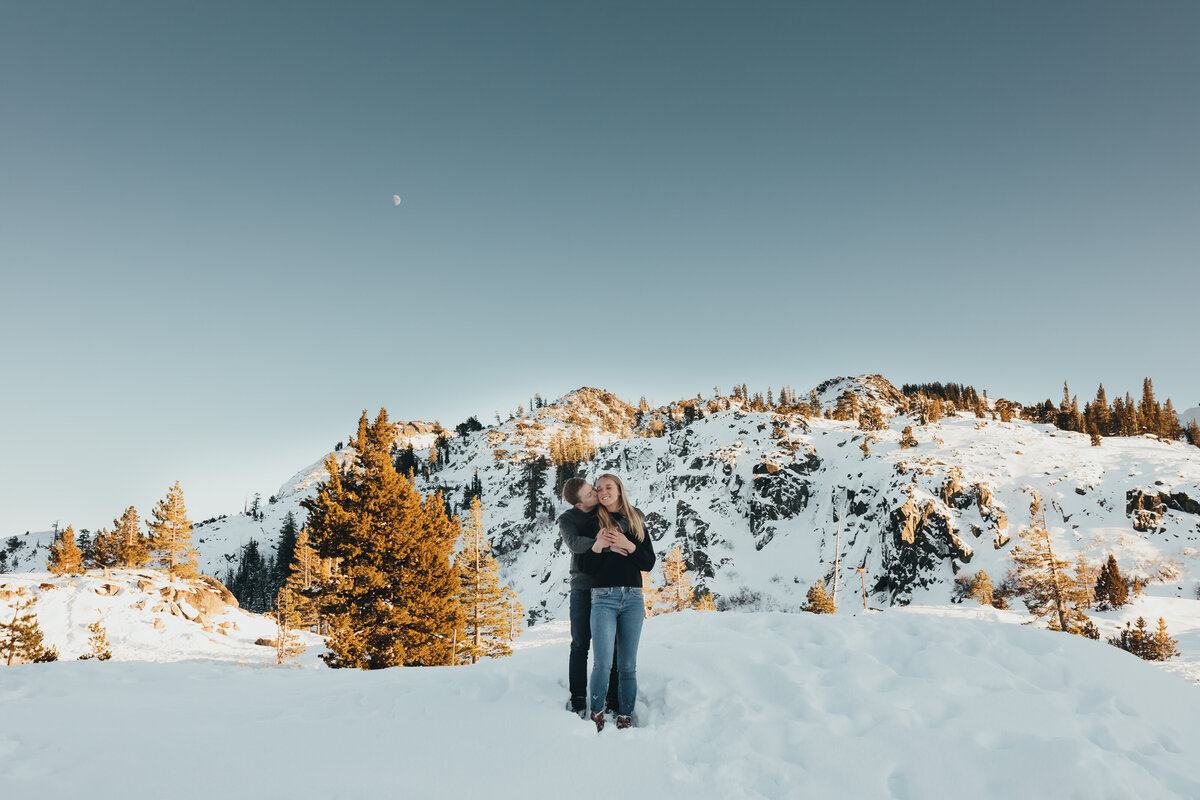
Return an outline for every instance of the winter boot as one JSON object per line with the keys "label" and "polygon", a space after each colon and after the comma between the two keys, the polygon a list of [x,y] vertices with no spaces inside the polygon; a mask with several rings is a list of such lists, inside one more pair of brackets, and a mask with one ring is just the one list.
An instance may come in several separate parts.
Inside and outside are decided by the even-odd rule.
{"label": "winter boot", "polygon": [[603,730],[605,723],[605,716],[603,712],[591,713],[591,720],[595,723],[598,734]]}
{"label": "winter boot", "polygon": [[633,726],[632,717],[625,715],[618,715],[616,719],[616,727],[620,730],[629,728]]}

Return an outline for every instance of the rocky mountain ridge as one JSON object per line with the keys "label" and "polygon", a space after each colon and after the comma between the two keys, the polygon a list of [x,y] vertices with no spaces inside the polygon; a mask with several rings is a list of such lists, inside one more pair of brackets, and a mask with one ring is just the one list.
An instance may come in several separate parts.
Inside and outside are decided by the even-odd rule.
{"label": "rocky mountain ridge", "polygon": [[[880,408],[880,428],[864,431],[854,418],[838,420],[775,409],[754,412],[752,399],[711,394],[654,408],[630,404],[603,390],[586,387],[478,431],[442,431],[441,457],[430,470],[429,454],[439,434],[430,423],[407,423],[398,428],[397,449],[413,446],[420,467],[414,477],[421,492],[442,491],[453,512],[461,511],[465,491],[478,474],[489,534],[505,580],[516,589],[533,622],[564,616],[568,565],[553,521],[566,507],[554,494],[555,468],[550,466],[528,519],[531,465],[571,440],[588,445],[578,471],[591,479],[610,471],[624,479],[631,498],[643,511],[658,553],[680,546],[697,586],[714,593],[721,607],[797,608],[814,581],[837,582],[838,603],[875,606],[948,600],[956,573],[984,569],[998,582],[1009,569],[1009,553],[1028,517],[1031,491],[1045,499],[1051,535],[1062,556],[1100,562],[1113,552],[1124,568],[1152,581],[1149,591],[1192,597],[1200,569],[1200,449],[1147,436],[1106,438],[1095,448],[1086,436],[1016,419],[1004,423],[990,410],[979,416],[946,407],[946,417],[920,425],[920,414],[905,414],[909,399],[879,375],[832,379],[793,399],[804,402],[813,396],[826,412],[848,391],[859,409]],[[284,483],[258,520],[239,513],[195,527],[203,572],[219,576],[236,562],[240,548],[253,537],[268,554],[288,511],[303,523],[302,501],[325,476],[323,458]],[[341,462],[354,456],[345,448],[333,455]]]}

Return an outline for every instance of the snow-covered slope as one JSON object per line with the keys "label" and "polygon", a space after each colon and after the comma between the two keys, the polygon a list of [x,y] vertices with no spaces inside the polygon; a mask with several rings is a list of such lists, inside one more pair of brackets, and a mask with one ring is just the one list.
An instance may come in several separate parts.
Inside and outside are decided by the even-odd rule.
{"label": "snow-covered slope", "polygon": [[1200,694],[1181,680],[1102,643],[1002,622],[1003,613],[980,609],[973,618],[948,620],[918,608],[862,616],[687,612],[647,620],[639,660],[638,728],[602,731],[564,711],[567,632],[561,621],[531,629],[515,656],[470,667],[384,670],[246,669],[210,660],[164,664],[75,662],[8,668],[0,685],[0,796],[119,798],[169,795],[178,798],[267,795],[283,797],[612,797],[614,763],[634,796],[712,798],[845,797],[852,798],[1194,798],[1200,796]]}
{"label": "snow-covered slope", "polygon": [[[276,624],[267,617],[242,611],[225,588],[213,580],[172,581],[160,570],[94,570],[79,576],[57,576],[46,573],[0,574],[0,614],[9,622],[17,604],[30,600],[46,645],[57,648],[61,660],[73,660],[90,651],[90,624],[101,622],[114,661],[177,661],[195,659],[226,661],[246,665],[275,664],[276,649],[255,644],[256,640],[276,638]],[[324,644],[320,636],[300,634],[309,651],[299,657],[299,663],[316,664]]]}

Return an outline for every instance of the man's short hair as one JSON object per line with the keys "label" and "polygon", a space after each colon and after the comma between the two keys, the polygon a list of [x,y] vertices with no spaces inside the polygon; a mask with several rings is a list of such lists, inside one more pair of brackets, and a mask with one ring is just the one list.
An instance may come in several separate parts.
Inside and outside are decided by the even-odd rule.
{"label": "man's short hair", "polygon": [[578,477],[572,477],[565,482],[562,493],[562,497],[565,502],[573,506],[577,504],[580,500],[579,495],[580,490],[586,483],[585,479]]}

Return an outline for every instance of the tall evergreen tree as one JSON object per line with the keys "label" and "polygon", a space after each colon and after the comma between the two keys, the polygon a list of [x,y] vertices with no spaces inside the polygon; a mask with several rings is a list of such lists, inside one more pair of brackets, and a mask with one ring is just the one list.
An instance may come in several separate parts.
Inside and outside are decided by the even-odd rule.
{"label": "tall evergreen tree", "polygon": [[299,627],[308,628],[318,624],[318,605],[315,599],[319,596],[321,589],[329,580],[331,576],[330,570],[326,568],[327,561],[320,558],[310,542],[307,527],[299,529],[288,576],[285,587],[292,592],[295,620],[294,624]]}
{"label": "tall evergreen tree", "polygon": [[512,655],[506,634],[509,625],[506,589],[500,584],[497,560],[489,553],[490,545],[484,533],[483,508],[477,496],[472,499],[468,521],[463,535],[464,545],[454,561],[460,584],[460,597],[465,615],[465,637],[458,650],[459,658],[464,662],[476,663],[482,656],[495,657]]}
{"label": "tall evergreen tree", "polygon": [[329,479],[318,486],[316,495],[302,503],[308,512],[308,531],[320,557],[334,559],[335,571],[318,597],[324,623],[329,627],[328,654],[321,657],[332,667],[381,668],[402,665],[450,665],[463,625],[458,579],[451,560],[459,532],[456,520],[446,517],[441,494],[422,499],[410,481],[396,472],[388,454],[394,430],[382,408],[373,425],[363,412],[356,437],[351,443],[355,454],[344,474],[328,461]]}
{"label": "tall evergreen tree", "polygon": [[1159,405],[1155,398],[1152,382],[1150,378],[1146,376],[1143,383],[1143,394],[1141,403],[1138,408],[1138,420],[1140,432],[1158,432],[1160,411]]}
{"label": "tall evergreen tree", "polygon": [[83,573],[82,554],[76,543],[74,529],[69,524],[65,531],[57,531],[49,548],[49,554],[47,562],[47,570],[54,574],[78,574]]}
{"label": "tall evergreen tree", "polygon": [[272,582],[272,595],[287,582],[294,559],[296,546],[298,539],[298,531],[294,512],[289,511],[286,515],[281,526],[274,564],[274,570]]}
{"label": "tall evergreen tree", "polygon": [[523,469],[523,479],[525,486],[525,518],[529,520],[535,520],[542,503],[542,492],[546,485],[546,471],[549,465],[545,457],[539,456],[527,461]]}
{"label": "tall evergreen tree", "polygon": [[182,490],[178,480],[164,498],[157,503],[152,513],[152,519],[147,523],[153,548],[157,554],[160,566],[165,567],[172,576],[193,577],[198,574],[197,561],[197,551],[193,548],[191,538],[192,524],[188,518]]}
{"label": "tall evergreen tree", "polygon": [[273,607],[277,588],[274,582],[275,573],[274,564],[262,555],[257,540],[252,538],[242,547],[238,566],[228,587],[245,610],[256,613],[266,613]]}

